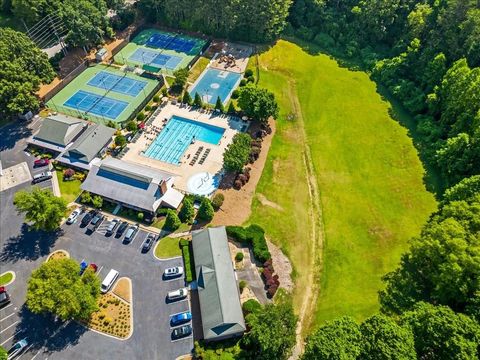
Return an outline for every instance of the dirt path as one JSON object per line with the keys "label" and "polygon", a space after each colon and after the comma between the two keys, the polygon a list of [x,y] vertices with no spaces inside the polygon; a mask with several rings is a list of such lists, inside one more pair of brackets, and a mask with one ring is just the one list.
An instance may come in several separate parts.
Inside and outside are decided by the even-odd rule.
{"label": "dirt path", "polygon": [[272,132],[263,139],[261,151],[257,160],[252,164],[247,165],[251,168],[249,182],[239,190],[236,190],[232,188],[225,190],[218,190],[218,193],[223,193],[225,197],[225,200],[220,210],[216,212],[212,224],[215,225],[242,225],[250,216],[251,212],[252,200],[255,194],[256,188],[261,176],[267,159],[268,153],[276,128],[275,120],[270,120],[269,122]]}
{"label": "dirt path", "polygon": [[318,187],[318,183],[314,171],[310,148],[307,143],[303,117],[298,99],[295,90],[295,83],[290,80],[289,85],[290,98],[292,102],[293,109],[303,133],[303,154],[305,166],[307,174],[309,193],[311,205],[309,210],[312,224],[310,241],[308,245],[312,254],[307,283],[311,285],[306,289],[300,310],[298,314],[299,318],[296,331],[296,343],[290,358],[292,360],[298,359],[303,352],[304,346],[303,333],[309,326],[312,319],[311,314],[313,314],[319,290],[320,276],[322,264],[322,257],[324,238],[324,230],[321,201]]}

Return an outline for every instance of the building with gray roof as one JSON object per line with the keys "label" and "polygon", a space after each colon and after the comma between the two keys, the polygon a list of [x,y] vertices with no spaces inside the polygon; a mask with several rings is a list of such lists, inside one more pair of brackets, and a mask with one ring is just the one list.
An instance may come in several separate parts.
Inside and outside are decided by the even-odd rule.
{"label": "building with gray roof", "polygon": [[29,143],[57,152],[61,152],[69,144],[81,135],[87,126],[86,122],[76,118],[60,114],[57,115],[51,115],[44,119],[39,130],[29,141]]}
{"label": "building with gray roof", "polygon": [[192,241],[198,292],[204,339],[208,341],[220,340],[242,335],[246,329],[240,301],[240,296],[229,248],[226,230],[223,226],[203,229],[192,233]]}
{"label": "building with gray roof", "polygon": [[103,160],[96,159],[92,162],[90,171],[87,177],[81,186],[81,189],[100,196],[110,201],[132,209],[154,214],[159,207],[163,206],[177,209],[180,205],[183,199],[184,195],[172,187],[175,175],[146,166],[108,157]]}
{"label": "building with gray roof", "polygon": [[90,169],[90,162],[98,156],[101,156],[110,143],[115,132],[115,129],[107,127],[103,125],[96,124],[92,124],[61,154],[57,158],[57,160],[65,164],[86,169]]}

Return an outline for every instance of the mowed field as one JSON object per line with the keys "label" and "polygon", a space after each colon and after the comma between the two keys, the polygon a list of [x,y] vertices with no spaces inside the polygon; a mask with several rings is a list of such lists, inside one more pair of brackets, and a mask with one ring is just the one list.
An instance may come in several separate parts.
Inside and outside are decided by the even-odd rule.
{"label": "mowed field", "polygon": [[[350,315],[360,320],[374,313],[378,308],[377,291],[382,288],[381,276],[395,268],[403,251],[408,248],[408,239],[418,234],[422,225],[436,206],[433,195],[427,192],[422,181],[424,170],[406,130],[389,115],[390,104],[382,99],[366,73],[353,71],[340,67],[337,62],[322,54],[311,55],[292,43],[282,40],[258,57],[260,76],[259,86],[267,88],[275,93],[281,107],[281,115],[265,169],[257,189],[257,194],[249,221],[263,225],[271,239],[286,251],[294,265],[297,288],[294,294],[294,302],[298,309],[309,285],[308,273],[313,271],[320,285],[316,306],[308,316],[312,319],[308,325],[313,326],[342,315]],[[306,146],[310,149],[314,179],[318,186],[323,217],[316,217],[323,227],[323,252],[315,267],[311,267],[312,254],[310,250],[312,222],[308,214],[313,209],[309,198],[303,154]],[[282,210],[269,206],[264,197],[280,206]],[[295,120],[287,120],[288,114],[294,114]]]}

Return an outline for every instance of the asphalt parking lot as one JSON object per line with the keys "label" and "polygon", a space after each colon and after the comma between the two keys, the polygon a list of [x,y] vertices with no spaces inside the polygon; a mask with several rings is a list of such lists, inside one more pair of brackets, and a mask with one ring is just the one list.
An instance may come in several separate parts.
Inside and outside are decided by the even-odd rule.
{"label": "asphalt parking lot", "polygon": [[[170,316],[190,309],[190,301],[186,299],[178,302],[166,303],[166,293],[184,286],[184,279],[180,278],[167,281],[162,280],[162,275],[165,268],[182,264],[182,258],[177,258],[161,261],[153,257],[153,247],[146,253],[142,253],[141,248],[148,233],[142,229],[131,243],[125,244],[122,238],[104,235],[107,224],[105,221],[93,234],[86,233],[86,228],[79,227],[80,221],[72,225],[65,225],[56,233],[31,232],[23,223],[23,217],[17,214],[12,202],[16,190],[30,188],[31,184],[27,182],[10,189],[0,192],[0,260],[1,272],[12,270],[16,273],[16,282],[6,287],[11,297],[11,304],[0,309],[0,344],[8,349],[12,344],[21,339],[28,338],[29,347],[16,359],[174,359],[181,355],[190,353],[193,347],[193,338],[189,337],[173,342],[171,338]],[[118,340],[89,330],[73,321],[66,323],[57,322],[50,316],[40,316],[30,313],[24,305],[26,293],[26,283],[32,271],[45,261],[49,253],[59,249],[67,250],[74,259],[97,264],[99,278],[103,279],[111,268],[119,271],[121,277],[128,277],[132,280],[133,292],[133,312],[134,330],[132,336],[126,340]],[[26,161],[32,176],[46,168],[33,169],[33,157],[23,152],[26,146],[25,139],[32,132],[24,129],[15,134],[16,141],[12,141],[12,129],[8,127],[0,130],[0,137],[6,136],[9,140],[0,147],[0,154],[4,168]],[[40,187],[51,187],[51,181],[40,183]],[[32,123],[33,128],[39,124]]]}

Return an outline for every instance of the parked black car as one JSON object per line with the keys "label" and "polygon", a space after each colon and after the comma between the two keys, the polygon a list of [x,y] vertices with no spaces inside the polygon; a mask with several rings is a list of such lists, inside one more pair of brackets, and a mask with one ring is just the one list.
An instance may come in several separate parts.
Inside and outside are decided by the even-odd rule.
{"label": "parked black car", "polygon": [[98,228],[105,218],[105,216],[100,213],[96,213],[90,223],[88,229],[92,234]]}
{"label": "parked black car", "polygon": [[142,252],[144,252],[144,253],[149,251],[153,244],[155,239],[155,237],[153,234],[149,234],[146,239],[144,243],[142,248]]}
{"label": "parked black car", "polygon": [[173,329],[172,333],[172,337],[173,339],[177,339],[188,336],[191,334],[192,334],[192,329],[191,325],[183,325],[183,326]]}
{"label": "parked black car", "polygon": [[89,212],[84,215],[81,221],[81,226],[84,227],[88,225],[93,218],[97,213],[98,212],[94,210],[90,210]]}
{"label": "parked black car", "polygon": [[118,228],[115,236],[116,238],[120,238],[123,234],[127,228],[129,224],[128,222],[124,221],[123,221]]}

